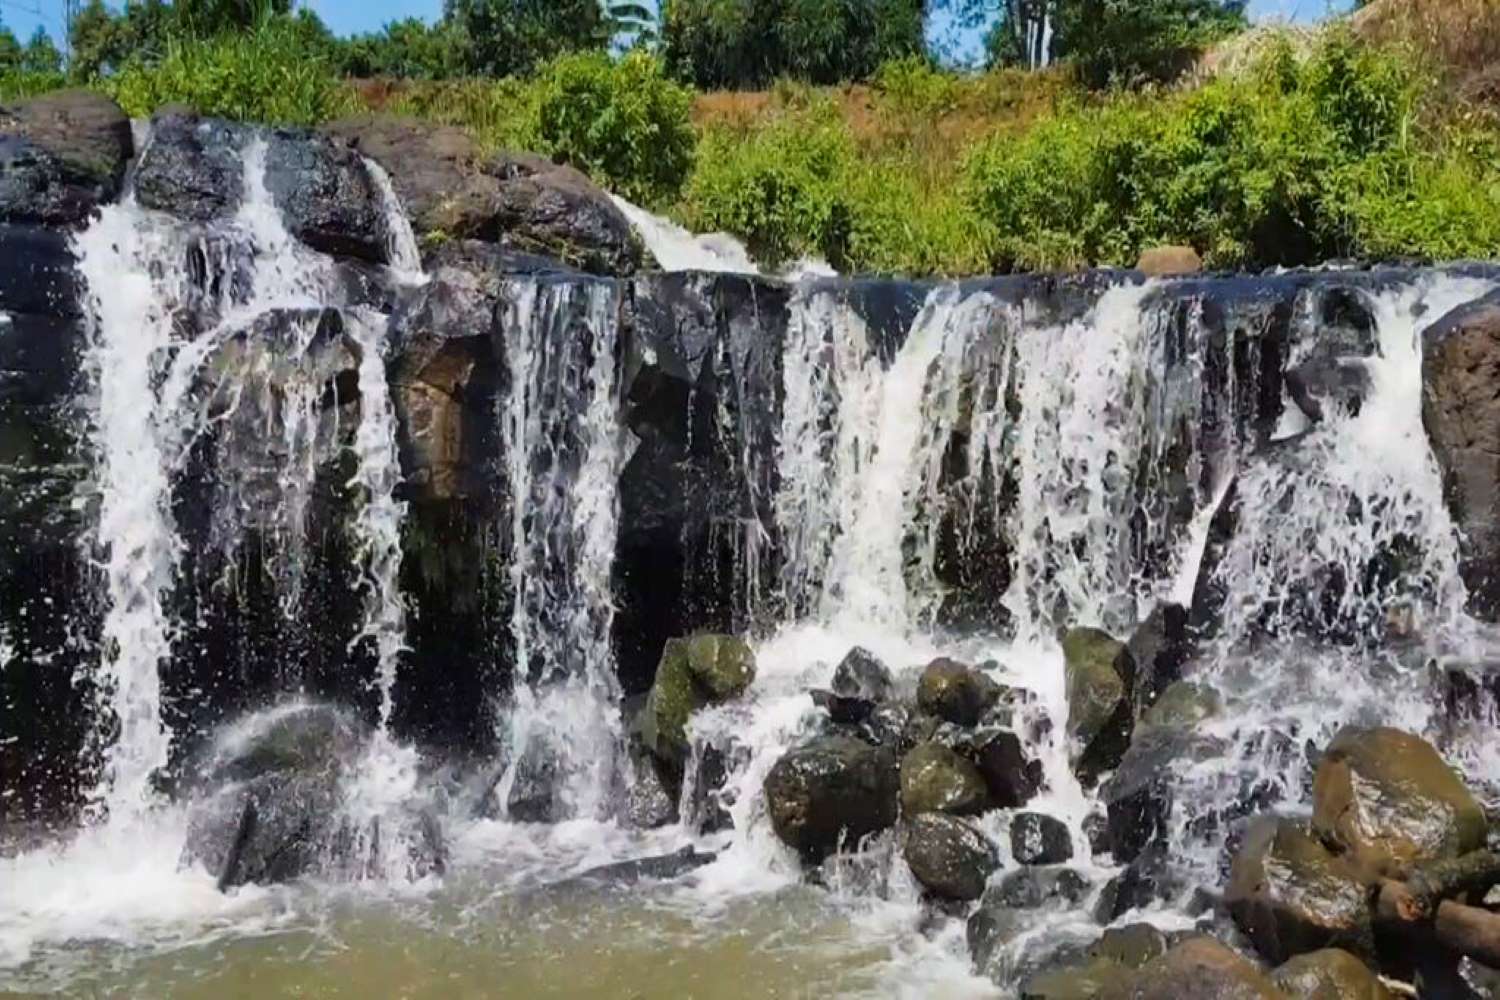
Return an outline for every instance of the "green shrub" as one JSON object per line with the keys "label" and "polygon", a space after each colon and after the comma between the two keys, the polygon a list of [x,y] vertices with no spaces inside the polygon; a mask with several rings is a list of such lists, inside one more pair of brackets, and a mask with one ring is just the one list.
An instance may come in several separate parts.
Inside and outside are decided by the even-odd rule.
{"label": "green shrub", "polygon": [[960,86],[958,78],[953,74],[938,70],[927,57],[919,55],[885,61],[875,72],[872,83],[891,105],[903,113],[922,114],[940,114],[951,110],[957,103]]}
{"label": "green shrub", "polygon": [[467,129],[481,146],[489,150],[535,148],[540,140],[534,134],[535,125],[532,103],[534,86],[512,78],[493,81],[474,79],[429,83],[421,82],[402,87],[386,109],[392,113],[421,118]]}
{"label": "green shrub", "polygon": [[18,69],[0,70],[0,102],[27,98],[66,87],[66,78],[59,72],[35,72]]}
{"label": "green shrub", "polygon": [[306,26],[291,18],[268,18],[249,31],[229,33],[203,41],[190,38],[170,39],[163,57],[153,65],[136,58],[101,84],[131,116],[146,116],[165,103],[181,102],[205,114],[235,119],[280,124],[314,124],[353,110],[353,98],[335,74],[331,55],[319,45],[310,43]]}
{"label": "green shrub", "polygon": [[691,167],[695,137],[691,122],[692,94],[688,89],[666,78],[658,60],[638,49],[614,61],[602,53],[581,53],[563,56],[544,67],[538,77],[530,103],[538,149],[559,161],[575,166],[628,198],[655,204],[676,196]]}

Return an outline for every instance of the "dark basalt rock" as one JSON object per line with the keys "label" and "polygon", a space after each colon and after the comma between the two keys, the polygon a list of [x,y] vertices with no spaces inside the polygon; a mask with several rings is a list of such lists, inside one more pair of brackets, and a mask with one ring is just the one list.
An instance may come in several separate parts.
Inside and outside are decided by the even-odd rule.
{"label": "dark basalt rock", "polygon": [[1002,700],[1005,689],[981,670],[948,658],[940,658],[934,660],[925,667],[918,681],[917,700],[919,708],[926,713],[959,726],[970,727],[977,725],[987,712]]}
{"label": "dark basalt rock", "polygon": [[1174,862],[1166,845],[1158,842],[1151,844],[1131,861],[1125,869],[1106,883],[1095,903],[1093,916],[1102,924],[1108,924],[1135,910],[1166,902],[1179,903],[1185,900],[1191,912],[1200,912],[1208,901],[1200,894],[1189,894],[1193,884]]}
{"label": "dark basalt rock", "polygon": [[622,212],[605,193],[574,168],[556,164],[532,153],[512,153],[499,155],[487,168],[499,181],[495,206],[496,242],[511,249],[547,255],[591,273],[628,276],[640,269],[647,256]]}
{"label": "dark basalt rock", "polygon": [[1156,606],[1127,642],[1127,649],[1135,666],[1135,679],[1130,697],[1137,720],[1151,707],[1163,691],[1182,678],[1183,669],[1192,652],[1192,643],[1188,633],[1188,610],[1179,604],[1163,603]]}
{"label": "dark basalt rock", "polygon": [[1072,869],[1030,867],[1008,874],[986,889],[975,912],[967,919],[966,942],[976,970],[1003,984],[1004,970],[992,968],[997,954],[1004,944],[1034,924],[1038,909],[1057,910],[1076,907],[1087,897],[1090,887],[1088,881]]}
{"label": "dark basalt rock", "polygon": [[927,812],[941,812],[957,815],[977,815],[990,807],[990,800],[985,780],[974,764],[948,747],[936,742],[926,742],[916,746],[902,758],[900,769],[901,804],[903,813],[909,816]]}
{"label": "dark basalt rock", "polygon": [[243,167],[241,153],[255,134],[250,127],[201,116],[179,105],[160,109],[151,121],[151,139],[141,153],[135,175],[135,193],[141,206],[163,211],[188,221],[203,222],[233,214],[243,198]]}
{"label": "dark basalt rock", "polygon": [[763,786],[773,827],[779,838],[809,861],[820,861],[843,845],[853,848],[861,838],[893,826],[897,815],[897,769],[891,752],[853,739],[837,736],[816,738],[787,753],[771,768]]}
{"label": "dark basalt rock", "polygon": [[997,730],[980,730],[972,742],[973,756],[990,792],[993,804],[999,808],[1012,808],[1026,805],[1041,789],[1045,780],[1041,761],[1028,755],[1015,731]]}
{"label": "dark basalt rock", "polygon": [[813,700],[828,711],[832,722],[839,724],[856,724],[866,721],[879,705],[891,698],[894,690],[894,681],[887,667],[867,650],[856,646],[839,664],[835,670],[830,691],[812,691]]}
{"label": "dark basalt rock", "polygon": [[130,121],[110,98],[92,91],[70,90],[51,93],[0,107],[0,221],[69,226],[85,224],[96,208],[116,200],[133,146]]}
{"label": "dark basalt rock", "polygon": [[1010,833],[1012,855],[1018,863],[1025,865],[1062,863],[1072,859],[1073,853],[1070,833],[1066,825],[1055,818],[1038,813],[1028,813],[1016,814],[1012,819]]}
{"label": "dark basalt rock", "polygon": [[1063,636],[1063,647],[1069,715],[1068,734],[1074,745],[1072,757],[1075,770],[1084,784],[1091,784],[1100,773],[1113,769],[1129,742],[1133,719],[1130,696],[1136,673],[1134,661],[1126,645],[1098,629],[1073,627]]}
{"label": "dark basalt rock", "polygon": [[1113,775],[1099,790],[1108,812],[1108,843],[1115,860],[1123,864],[1134,860],[1148,844],[1165,839],[1174,796],[1174,782],[1182,769],[1193,763],[1222,756],[1225,748],[1223,742],[1187,729],[1169,728],[1148,728],[1138,733]]}
{"label": "dark basalt rock", "polygon": [[902,841],[903,856],[917,879],[928,891],[944,899],[968,901],[980,898],[988,879],[1000,866],[998,853],[994,845],[983,833],[966,821],[939,813],[922,813],[906,820]]}
{"label": "dark basalt rock", "polygon": [[387,262],[389,241],[386,214],[375,184],[358,154],[322,135],[304,130],[275,130],[268,138],[265,163],[265,186],[282,212],[288,231],[311,248],[335,256],[350,256],[377,263]]}

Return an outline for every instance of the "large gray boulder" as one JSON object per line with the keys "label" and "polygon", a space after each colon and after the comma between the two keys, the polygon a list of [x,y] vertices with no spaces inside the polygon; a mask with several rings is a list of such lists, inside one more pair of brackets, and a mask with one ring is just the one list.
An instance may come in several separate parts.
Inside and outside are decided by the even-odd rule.
{"label": "large gray boulder", "polygon": [[66,90],[0,106],[0,221],[37,223],[49,225],[81,225],[98,206],[112,202],[119,193],[128,160],[134,154],[130,121],[111,99],[92,91]]}
{"label": "large gray boulder", "polygon": [[1001,867],[997,848],[982,832],[965,820],[939,813],[924,813],[906,819],[902,840],[903,856],[916,879],[930,892],[945,899],[971,901],[981,897],[990,876]]}
{"label": "large gray boulder", "polygon": [[847,736],[818,737],[788,752],[773,765],[764,782],[764,792],[772,826],[778,837],[806,860],[818,862],[845,845],[853,848],[862,837],[890,828],[897,819],[898,780],[894,755],[886,748],[875,747]]}

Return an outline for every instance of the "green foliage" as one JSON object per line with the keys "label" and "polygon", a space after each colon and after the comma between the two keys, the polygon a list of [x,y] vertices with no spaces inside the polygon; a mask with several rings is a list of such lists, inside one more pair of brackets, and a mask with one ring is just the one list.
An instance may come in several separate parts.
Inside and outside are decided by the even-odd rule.
{"label": "green foliage", "polygon": [[343,73],[356,77],[381,77],[411,79],[448,79],[464,75],[471,57],[471,48],[468,37],[454,22],[445,19],[431,26],[416,17],[388,23],[381,32],[356,36],[345,42],[341,59]]}
{"label": "green foliage", "polygon": [[148,63],[156,61],[166,50],[167,39],[180,31],[176,11],[163,0],[136,0],[127,4],[119,15],[112,13],[102,0],[90,0],[75,17],[69,28],[69,40],[71,55],[69,70],[75,80],[85,82],[118,70],[132,59]]}
{"label": "green foliage", "polygon": [[206,114],[244,120],[283,124],[313,124],[352,111],[353,99],[334,73],[335,66],[313,25],[305,18],[268,18],[251,30],[225,34],[209,40],[170,39],[160,60],[152,64],[135,58],[101,84],[131,116],[147,116],[165,103],[182,102]]}
{"label": "green foliage", "polygon": [[291,0],[174,0],[172,7],[180,31],[202,37],[209,37],[225,32],[249,29],[274,15],[286,15],[291,9]]}
{"label": "green foliage", "polygon": [[610,38],[610,24],[598,0],[445,0],[445,17],[470,40],[468,70],[473,74],[497,77],[528,74],[549,59],[566,52],[605,48]]}
{"label": "green foliage", "polygon": [[512,77],[494,81],[475,79],[447,81],[404,87],[387,107],[390,112],[466,128],[480,145],[489,150],[534,148],[538,141],[535,135],[533,87]]}
{"label": "green foliage", "polygon": [[1133,84],[1151,80],[1168,80],[1177,76],[1206,45],[1244,27],[1246,0],[1061,0],[1057,3],[1055,54],[1073,61],[1082,79],[1090,85]]}
{"label": "green foliage", "polygon": [[958,99],[959,81],[956,75],[938,70],[928,58],[917,54],[884,62],[873,75],[872,83],[894,107],[903,112],[940,114],[952,110]]}
{"label": "green foliage", "polygon": [[674,73],[702,87],[759,87],[782,75],[822,84],[865,79],[884,61],[923,51],[923,4],[918,0],[665,0],[662,15],[663,52]]}
{"label": "green foliage", "polygon": [[692,92],[665,77],[660,62],[643,51],[633,50],[616,61],[601,53],[581,53],[559,57],[540,71],[532,101],[534,130],[539,149],[560,162],[572,164],[627,197],[652,203],[675,196],[691,166],[695,136],[691,125]]}

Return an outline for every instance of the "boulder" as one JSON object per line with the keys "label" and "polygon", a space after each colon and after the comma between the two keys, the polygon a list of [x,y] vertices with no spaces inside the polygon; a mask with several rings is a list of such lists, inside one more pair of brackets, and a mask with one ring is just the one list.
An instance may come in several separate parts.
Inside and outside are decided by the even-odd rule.
{"label": "boulder", "polygon": [[736,697],[748,688],[755,676],[754,654],[743,640],[732,636],[702,634],[697,636],[669,640],[664,648],[640,722],[641,737],[644,744],[658,759],[680,772],[688,755],[686,726],[692,712],[707,705],[718,704]]}
{"label": "boulder", "polygon": [[1041,789],[1044,781],[1043,762],[1027,753],[1018,735],[1013,731],[1002,729],[981,729],[966,743],[969,756],[973,759],[989,790],[992,806],[999,808],[1015,808],[1023,806],[1036,796]]}
{"label": "boulder", "polygon": [[986,889],[975,912],[969,917],[966,927],[966,942],[976,969],[985,974],[991,974],[993,962],[1003,945],[1035,924],[1038,910],[1058,910],[1076,907],[1087,897],[1090,887],[1086,879],[1072,869],[1029,867],[1008,874]]}
{"label": "boulder", "polygon": [[1191,729],[1199,723],[1218,716],[1222,710],[1222,702],[1217,691],[1206,684],[1184,681],[1179,681],[1168,687],[1140,719],[1138,725],[1143,728],[1158,727]]}
{"label": "boulder", "polygon": [[1106,883],[1094,904],[1094,917],[1099,923],[1108,924],[1133,911],[1145,909],[1164,903],[1179,903],[1186,900],[1190,912],[1201,912],[1206,901],[1200,893],[1191,893],[1195,883],[1191,872],[1185,872],[1175,860],[1167,846],[1160,842],[1154,842],[1133,859],[1126,868]]}
{"label": "boulder", "polygon": [[839,724],[858,724],[868,720],[877,707],[890,699],[894,692],[894,681],[888,668],[868,650],[857,647],[848,653],[835,670],[830,691],[813,691],[814,700],[828,710],[832,721]]}
{"label": "boulder", "polygon": [[772,825],[778,837],[806,860],[818,862],[844,845],[854,847],[861,838],[893,826],[897,816],[898,779],[894,756],[889,751],[845,736],[817,737],[788,752],[771,767],[763,786]]}
{"label": "boulder", "polygon": [[98,206],[112,202],[120,192],[126,166],[134,151],[130,121],[111,99],[92,91],[66,90],[0,106],[0,221],[69,226],[83,224]]}
{"label": "boulder", "polygon": [[1107,844],[1117,863],[1128,863],[1138,856],[1147,845],[1165,839],[1174,801],[1175,785],[1183,770],[1198,762],[1220,756],[1226,747],[1222,741],[1189,730],[1170,727],[1150,727],[1139,731],[1113,774],[1099,791],[1107,810]]}
{"label": "boulder", "polygon": [[1373,943],[1368,889],[1350,866],[1333,855],[1292,820],[1267,816],[1253,823],[1234,860],[1225,900],[1236,922],[1266,958],[1279,963],[1298,954],[1325,947],[1343,947],[1362,954],[1373,954]]}
{"label": "boulder", "polygon": [[1136,270],[1150,277],[1159,277],[1196,274],[1202,271],[1203,267],[1202,257],[1191,247],[1178,245],[1165,245],[1144,250],[1138,260]]}
{"label": "boulder", "polygon": [[1170,945],[1166,934],[1149,923],[1134,923],[1106,930],[1101,937],[1090,950],[1090,954],[1098,958],[1113,962],[1128,969],[1138,969],[1167,953]]}
{"label": "boulder", "polygon": [[1073,853],[1070,831],[1066,825],[1057,819],[1040,813],[1027,812],[1015,815],[1011,820],[1010,835],[1012,855],[1018,863],[1025,865],[1062,863],[1072,859]]}
{"label": "boulder", "polygon": [[922,712],[959,726],[970,727],[977,725],[987,712],[999,703],[1004,694],[1004,689],[983,672],[973,667],[948,658],[939,658],[932,661],[923,669],[918,682],[917,697],[918,707]]}
{"label": "boulder", "polygon": [[900,799],[903,813],[909,817],[928,812],[939,812],[957,815],[976,815],[985,811],[991,803],[985,780],[974,764],[953,750],[936,742],[926,742],[915,747],[902,758],[900,769]]}
{"label": "boulder", "polygon": [[1000,866],[998,853],[993,843],[970,823],[952,816],[930,812],[910,817],[905,824],[902,840],[903,855],[914,876],[929,892],[946,899],[969,901],[980,898],[990,877]]}
{"label": "boulder", "polygon": [[1445,497],[1461,535],[1460,571],[1469,591],[1471,612],[1491,622],[1500,617],[1500,469],[1493,457],[1500,452],[1500,403],[1492,389],[1500,378],[1500,292],[1460,307],[1439,319],[1423,332],[1423,423],[1442,473]]}
{"label": "boulder", "polygon": [[1120,964],[1105,958],[1086,957],[1080,960],[1042,969],[1025,978],[1018,989],[1021,1000],[1093,1000],[1128,973]]}
{"label": "boulder", "polygon": [[301,129],[276,129],[268,135],[265,162],[265,185],[282,214],[287,230],[307,246],[330,255],[353,257],[376,263],[387,263],[390,240],[386,210],[375,183],[358,153],[324,135]]}
{"label": "boulder", "polygon": [[1399,876],[1412,862],[1449,858],[1484,847],[1488,826],[1482,807],[1455,772],[1426,740],[1395,729],[1348,727],[1339,733],[1326,749],[1318,764],[1313,787],[1313,833],[1349,854],[1356,865],[1369,872]]}
{"label": "boulder", "polygon": [[1390,1000],[1392,995],[1365,963],[1349,952],[1334,947],[1294,957],[1271,972],[1273,984],[1288,996],[1308,1000]]}
{"label": "boulder", "polygon": [[1062,642],[1069,716],[1067,731],[1074,744],[1072,755],[1075,769],[1086,782],[1115,766],[1129,742],[1132,720],[1129,696],[1135,677],[1134,663],[1125,644],[1094,628],[1072,628],[1065,634]]}
{"label": "boulder", "polygon": [[590,273],[629,276],[641,268],[648,258],[626,217],[608,196],[579,171],[528,153],[502,154],[488,165],[499,181],[496,215],[498,243],[511,249],[550,256]]}
{"label": "boulder", "polygon": [[1131,699],[1137,719],[1150,708],[1169,686],[1181,679],[1185,665],[1192,652],[1192,642],[1188,633],[1188,611],[1183,606],[1172,603],[1160,603],[1153,608],[1146,620],[1139,625],[1128,640],[1127,648],[1136,669]]}
{"label": "boulder", "polygon": [[181,106],[169,106],[158,111],[151,122],[151,138],[140,155],[134,178],[134,189],[140,205],[192,221],[203,222],[233,214],[242,200],[244,169],[240,153],[253,137],[252,128],[202,116]]}
{"label": "boulder", "polygon": [[1199,937],[1182,942],[1160,957],[1147,964],[1132,977],[1125,977],[1099,995],[1114,1000],[1167,1000],[1171,998],[1191,998],[1195,1000],[1286,1000],[1284,996],[1255,965],[1213,938]]}
{"label": "boulder", "polygon": [[729,735],[718,742],[701,742],[696,746],[689,763],[689,779],[683,785],[691,791],[685,804],[687,811],[684,821],[692,824],[702,835],[732,829],[733,821],[730,811],[736,800],[732,789],[727,787],[730,774],[743,768],[751,759],[751,750]]}
{"label": "boulder", "polygon": [[677,799],[661,776],[652,758],[631,741],[628,756],[624,807],[622,821],[627,828],[641,830],[657,829],[679,821],[679,809]]}

